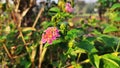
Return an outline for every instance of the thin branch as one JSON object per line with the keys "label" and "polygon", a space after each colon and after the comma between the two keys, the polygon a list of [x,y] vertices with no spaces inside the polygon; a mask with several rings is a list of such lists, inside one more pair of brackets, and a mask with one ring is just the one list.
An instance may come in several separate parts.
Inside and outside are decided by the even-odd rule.
{"label": "thin branch", "polygon": [[13,59],[10,53],[5,44],[3,44],[3,47],[8,55],[10,59]]}
{"label": "thin branch", "polygon": [[40,40],[39,52],[39,68],[41,67],[41,58],[43,47],[43,45],[41,41]]}
{"label": "thin branch", "polygon": [[47,50],[47,48],[42,46],[44,45],[41,43],[40,47],[40,51],[42,50],[42,53],[41,51],[39,57],[39,63],[38,68],[43,68],[41,66],[44,59],[45,54]]}
{"label": "thin branch", "polygon": [[41,41],[40,43],[40,56],[42,53],[43,47],[43,43]]}
{"label": "thin branch", "polygon": [[[28,12],[32,5],[33,0],[30,0],[29,7],[25,9],[27,9],[23,11],[20,18],[19,25],[18,25],[18,31],[20,32],[20,35],[22,37],[22,40],[23,42],[26,45],[26,42],[23,35],[21,30],[21,22],[23,18],[26,14]],[[26,46],[25,47],[26,47]],[[26,48],[27,49],[27,48]]]}
{"label": "thin branch", "polygon": [[29,8],[30,7],[32,7],[34,0],[30,0]]}
{"label": "thin branch", "polygon": [[27,52],[28,52],[30,58],[30,54],[28,49],[27,44],[22,33],[21,28],[22,27],[18,28],[18,30],[20,33],[19,37],[20,36],[21,37],[25,47]]}
{"label": "thin branch", "polygon": [[24,10],[21,15],[22,17],[23,18],[32,6],[33,4],[32,5],[33,0],[30,0],[29,7]]}
{"label": "thin branch", "polygon": [[88,59],[85,60],[79,63],[80,64],[90,63],[89,62],[91,61]]}
{"label": "thin branch", "polygon": [[[19,27],[18,30],[20,33],[19,37],[20,36],[21,37],[24,44],[27,51],[28,53],[29,51],[28,50],[27,44],[22,33],[21,29]],[[29,53],[27,54],[31,55]]]}
{"label": "thin branch", "polygon": [[34,62],[35,60],[36,53],[36,49],[37,48],[33,49],[31,54],[30,57],[32,64],[32,68],[36,67],[35,66]]}
{"label": "thin branch", "polygon": [[41,65],[44,59],[45,53],[46,55],[47,48],[45,48],[47,47],[43,48],[43,51],[41,56],[41,60],[40,63],[41,61]]}
{"label": "thin branch", "polygon": [[26,45],[26,41],[25,41],[24,37],[20,28],[18,28],[18,30],[20,33],[20,37],[21,37],[24,44]]}
{"label": "thin branch", "polygon": [[23,11],[21,15],[22,17],[23,18],[29,10],[31,8],[29,7]]}
{"label": "thin branch", "polygon": [[7,8],[9,8],[10,7],[9,0],[6,0]]}
{"label": "thin branch", "polygon": [[39,12],[37,16],[35,21],[34,22],[32,27],[34,28],[35,27],[37,23],[39,18],[44,10],[44,7],[42,7]]}
{"label": "thin branch", "polygon": [[120,41],[118,41],[118,45],[117,46],[116,51],[117,53],[120,47]]}
{"label": "thin branch", "polygon": [[14,1],[15,5],[15,12],[18,12],[18,9],[20,4],[20,0],[16,0]]}
{"label": "thin branch", "polygon": [[22,57],[26,55],[27,55],[27,53],[23,53],[25,54],[22,54],[18,56],[13,56],[14,59]]}
{"label": "thin branch", "polygon": [[77,62],[78,64],[81,54],[81,53],[78,54]]}
{"label": "thin branch", "polygon": [[[29,7],[24,10],[21,15],[21,20],[22,22],[23,17],[25,16],[32,6],[33,4],[32,5],[33,0],[30,0]],[[20,21],[19,26],[20,27],[21,26],[21,22]]]}

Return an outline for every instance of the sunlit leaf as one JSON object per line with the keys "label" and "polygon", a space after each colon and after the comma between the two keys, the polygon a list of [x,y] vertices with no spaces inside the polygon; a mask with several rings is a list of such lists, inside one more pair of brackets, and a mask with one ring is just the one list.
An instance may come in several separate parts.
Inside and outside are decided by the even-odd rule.
{"label": "sunlit leaf", "polygon": [[114,21],[120,22],[120,17],[116,17],[115,16]]}
{"label": "sunlit leaf", "polygon": [[6,38],[6,36],[0,36],[0,43],[4,42]]}
{"label": "sunlit leaf", "polygon": [[22,30],[23,32],[28,31],[35,31],[37,29],[30,27],[26,27],[22,28]]}
{"label": "sunlit leaf", "polygon": [[101,55],[101,59],[103,59],[103,63],[104,63],[103,67],[108,68],[114,68],[112,67],[116,68],[120,68],[120,58],[111,54],[106,54],[102,56]]}
{"label": "sunlit leaf", "polygon": [[100,61],[100,57],[96,54],[93,54],[89,55],[90,62],[97,68],[99,68]]}
{"label": "sunlit leaf", "polygon": [[54,7],[49,10],[51,12],[60,12],[60,9],[58,7]]}
{"label": "sunlit leaf", "polygon": [[68,47],[73,47],[75,43],[75,42],[74,38],[72,41],[71,39],[68,43]]}
{"label": "sunlit leaf", "polygon": [[116,31],[118,31],[117,27],[113,26],[109,25],[111,26],[107,26],[104,30],[103,33],[108,33]]}
{"label": "sunlit leaf", "polygon": [[113,5],[111,9],[115,9],[120,8],[120,3],[117,3]]}
{"label": "sunlit leaf", "polygon": [[84,49],[77,47],[74,49],[74,51],[76,54],[79,53],[86,53],[86,51]]}

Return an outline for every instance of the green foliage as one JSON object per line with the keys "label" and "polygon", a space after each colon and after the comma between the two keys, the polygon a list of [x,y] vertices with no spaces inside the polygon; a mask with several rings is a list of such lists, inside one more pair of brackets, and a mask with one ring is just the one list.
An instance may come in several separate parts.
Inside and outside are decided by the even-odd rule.
{"label": "green foliage", "polygon": [[114,10],[120,8],[120,3],[117,3],[115,4],[110,8]]}
{"label": "green foliage", "polygon": [[71,40],[69,39],[74,39],[79,37],[83,35],[85,33],[81,30],[77,29],[73,29],[69,31],[68,30],[66,37],[64,38]]}
{"label": "green foliage", "polygon": [[99,56],[96,54],[90,54],[89,57],[90,61],[96,68],[100,68],[100,56]]}
{"label": "green foliage", "polygon": [[107,26],[104,30],[103,33],[108,33],[116,31],[118,31],[117,27],[113,26],[109,25],[111,26]]}
{"label": "green foliage", "polygon": [[114,67],[115,68],[119,68],[120,66],[120,61],[119,57],[109,54],[108,54],[101,56],[102,62],[105,64],[100,66],[102,67],[105,68],[110,68]]}
{"label": "green foliage", "polygon": [[106,46],[111,47],[117,45],[117,43],[115,42],[117,42],[116,38],[109,36],[105,35],[107,36],[102,35],[104,36],[98,37],[99,41],[100,39],[105,45]]}
{"label": "green foliage", "polygon": [[[99,21],[96,16],[95,16],[88,18],[82,17],[79,21],[75,22],[73,22],[70,18],[74,17],[73,14],[68,13],[63,11],[59,6],[55,6],[50,8],[46,11],[43,12],[50,17],[49,20],[41,21],[36,27],[24,26],[18,27],[18,24],[14,23],[14,21],[10,14],[13,9],[8,9],[5,4],[2,5],[3,9],[4,10],[0,10],[0,11],[4,12],[4,13],[0,15],[0,62],[0,66],[2,65],[7,67],[18,68],[22,68],[20,67],[27,68],[34,68],[39,66],[39,58],[40,60],[42,56],[43,57],[42,68],[47,68],[50,66],[57,68],[89,68],[93,67],[98,68],[120,68],[120,56],[119,58],[120,50],[120,38],[111,34],[114,32],[119,32],[119,26],[114,24],[120,22],[120,14],[119,10],[120,4],[116,2],[115,4],[116,0],[109,0],[107,3],[107,0],[99,0],[99,3],[102,3],[104,7],[110,8],[109,9],[106,13],[106,18],[108,15],[108,20],[103,21]],[[53,27],[53,26],[58,28],[60,35],[60,37],[53,41],[52,44],[46,43],[42,44],[41,42],[42,34],[48,27]],[[22,24],[26,24],[27,23],[22,20]],[[109,3],[112,3],[112,5],[108,7]],[[63,8],[66,6],[64,5],[61,7]],[[72,27],[70,24],[72,22]],[[45,53],[44,49],[46,49]],[[39,19],[42,19],[42,15],[41,18]],[[36,18],[32,19],[35,20],[35,19]],[[43,48],[43,49],[40,48],[44,47]]]}
{"label": "green foliage", "polygon": [[85,50],[89,53],[92,53],[97,52],[96,48],[93,46],[94,45],[89,42],[90,41],[84,40],[86,41],[81,41],[79,45],[79,47]]}
{"label": "green foliage", "polygon": [[58,7],[54,7],[50,9],[49,12],[57,12],[55,13],[60,12],[60,9]]}

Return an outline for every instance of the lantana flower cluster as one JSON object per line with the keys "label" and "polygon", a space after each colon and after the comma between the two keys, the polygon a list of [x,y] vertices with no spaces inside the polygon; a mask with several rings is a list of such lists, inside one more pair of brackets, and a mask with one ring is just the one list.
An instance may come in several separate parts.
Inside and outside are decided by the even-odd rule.
{"label": "lantana flower cluster", "polygon": [[65,7],[65,11],[69,13],[72,13],[73,11],[73,9],[70,3],[66,3]]}
{"label": "lantana flower cluster", "polygon": [[52,44],[53,41],[57,39],[57,37],[60,37],[59,30],[55,27],[50,27],[46,29],[42,35],[42,37],[41,41],[43,44],[46,43]]}

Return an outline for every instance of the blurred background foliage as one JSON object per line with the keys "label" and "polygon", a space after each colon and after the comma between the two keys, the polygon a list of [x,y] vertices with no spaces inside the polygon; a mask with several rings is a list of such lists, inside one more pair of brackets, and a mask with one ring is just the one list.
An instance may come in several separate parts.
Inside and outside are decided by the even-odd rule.
{"label": "blurred background foliage", "polygon": [[[87,3],[83,0],[59,0],[57,4],[56,2],[50,0],[44,1],[41,0],[39,3],[34,0],[5,0],[4,4],[2,0],[0,0],[0,68],[22,68],[20,67],[27,68],[34,68],[39,66],[39,59],[41,55],[39,52],[40,52],[40,42],[42,37],[42,33],[49,27],[53,27],[53,26],[58,28],[60,32],[60,36],[61,37],[56,40],[55,39],[51,45],[45,44],[44,44],[43,48],[48,48],[45,54],[44,59],[42,63],[42,67],[40,68],[114,68],[120,68],[120,0],[99,0],[96,2]],[[66,3],[70,3],[71,5],[74,9],[75,10],[71,13],[66,12],[65,9]]]}

